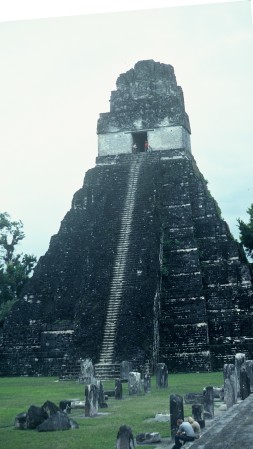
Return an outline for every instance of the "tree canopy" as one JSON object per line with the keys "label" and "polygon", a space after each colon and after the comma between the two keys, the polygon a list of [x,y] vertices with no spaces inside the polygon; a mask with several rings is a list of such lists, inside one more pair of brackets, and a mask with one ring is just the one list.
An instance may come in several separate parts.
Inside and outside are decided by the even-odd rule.
{"label": "tree canopy", "polygon": [[249,214],[249,222],[247,223],[240,219],[238,219],[238,225],[240,233],[240,240],[244,247],[248,256],[253,257],[253,204],[247,209],[247,214]]}
{"label": "tree canopy", "polygon": [[21,290],[33,271],[35,265],[37,260],[35,256],[21,253],[17,253],[17,246],[25,237],[23,230],[23,224],[21,220],[17,221],[13,221],[8,213],[6,212],[0,214],[0,323],[2,324],[5,317],[12,306],[17,299]]}

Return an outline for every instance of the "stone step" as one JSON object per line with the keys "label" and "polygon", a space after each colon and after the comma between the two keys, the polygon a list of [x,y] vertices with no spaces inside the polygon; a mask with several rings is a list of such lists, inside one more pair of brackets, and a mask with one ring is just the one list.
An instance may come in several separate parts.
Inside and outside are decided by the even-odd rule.
{"label": "stone step", "polygon": [[112,287],[118,287],[116,288],[120,287],[120,284],[124,284],[128,281],[126,281],[126,277],[123,278],[125,279],[120,279],[118,282],[116,279],[113,281],[112,282]]}
{"label": "stone step", "polygon": [[115,335],[116,323],[115,323],[112,327],[109,323],[105,330],[104,335],[105,338],[111,338],[111,340],[114,335]]}
{"label": "stone step", "polygon": [[101,353],[100,360],[105,360],[109,358],[107,357],[112,358],[113,356],[113,349],[111,346],[110,348],[106,348],[101,351]]}
{"label": "stone step", "polygon": [[114,275],[115,279],[112,282],[112,287],[115,286],[117,286],[118,287],[120,283],[121,283],[125,280],[126,276],[122,273],[117,276],[119,277],[115,277],[118,275]]}
{"label": "stone step", "polygon": [[113,379],[120,378],[120,365],[117,366],[119,367],[116,367],[112,364],[107,364],[109,365],[104,365],[104,368],[100,367],[97,366],[99,365],[95,365],[95,369],[96,377],[101,380],[108,380]]}
{"label": "stone step", "polygon": [[108,315],[110,315],[110,320],[108,317],[106,320],[106,324],[111,327],[111,326],[115,326],[116,324],[115,316],[117,319],[119,310],[116,310],[112,309],[107,311]]}
{"label": "stone step", "polygon": [[109,343],[113,343],[114,341],[115,333],[115,329],[111,328],[107,333],[104,333],[104,340],[102,346],[106,344],[107,345]]}
{"label": "stone step", "polygon": [[121,269],[123,270],[115,270],[113,274],[113,278],[114,278],[112,282],[119,281],[123,279],[125,271],[125,269]]}
{"label": "stone step", "polygon": [[105,360],[109,361],[109,358],[111,362],[113,359],[113,349],[111,348],[109,349],[108,349],[101,351],[100,361],[101,360]]}
{"label": "stone step", "polygon": [[114,332],[117,324],[117,318],[119,317],[115,316],[117,317],[113,317],[112,322],[108,321],[106,324],[104,332],[104,335],[106,335],[106,331],[108,336],[108,332],[110,333]]}
{"label": "stone step", "polygon": [[112,340],[115,334],[116,324],[115,325],[108,327],[109,325],[106,327],[104,334],[104,342],[105,340],[106,338],[108,342],[108,339],[111,339]]}
{"label": "stone step", "polygon": [[110,359],[112,362],[113,358],[113,354],[114,354],[113,348],[108,348],[110,349],[105,349],[101,351],[100,360],[106,360]]}
{"label": "stone step", "polygon": [[117,278],[117,274],[114,274],[114,278],[111,283],[111,287],[117,286],[118,287],[120,283],[124,282],[126,277],[125,274],[121,273]]}
{"label": "stone step", "polygon": [[111,289],[111,290],[109,298],[108,310],[112,307],[119,307],[121,303],[121,295],[119,291],[118,290],[118,286],[116,286]]}
{"label": "stone step", "polygon": [[121,305],[121,300],[120,303],[114,304],[109,304],[107,311],[108,314],[115,311],[117,313],[118,313],[120,305]]}
{"label": "stone step", "polygon": [[112,281],[111,287],[111,291],[112,291],[118,288],[119,287],[119,283],[123,281],[125,281],[126,276],[125,275],[123,279],[120,279],[120,282],[116,280]]}
{"label": "stone step", "polygon": [[[115,330],[117,323],[117,321],[114,316],[112,322],[108,321],[106,324],[104,334],[105,336],[107,331],[107,335],[109,331],[110,333]],[[118,318],[117,316],[116,318]]]}
{"label": "stone step", "polygon": [[112,326],[109,322],[108,325],[107,325],[104,333],[104,337],[110,337],[115,334],[116,325],[116,321]]}
{"label": "stone step", "polygon": [[110,297],[110,299],[107,311],[108,312],[112,311],[113,309],[117,309],[118,311],[118,309],[121,304],[121,300],[115,299],[113,293]]}
{"label": "stone step", "polygon": [[126,278],[128,277],[124,276],[123,278],[118,281],[115,280],[111,286],[111,292],[114,292],[115,294],[115,289],[117,293],[117,289],[121,286],[121,284],[126,282]]}
{"label": "stone step", "polygon": [[118,314],[119,310],[121,304],[116,304],[115,306],[113,305],[109,305],[107,311],[107,313],[111,315],[111,313],[115,312],[115,314]]}
{"label": "stone step", "polygon": [[116,318],[113,324],[109,323],[110,322],[106,323],[104,334],[104,338],[108,337],[109,336],[115,335],[115,331],[117,326],[117,318],[119,317],[114,317]]}
{"label": "stone step", "polygon": [[[108,314],[114,311],[117,313],[118,313],[121,303],[121,301],[118,302],[118,299],[117,302],[118,303],[114,303],[110,302],[108,306],[107,312]],[[111,297],[110,300],[111,302]]]}
{"label": "stone step", "polygon": [[114,352],[113,350],[114,346],[115,345],[112,345],[104,348],[102,348],[100,358],[101,360],[106,358],[108,357],[112,357]]}

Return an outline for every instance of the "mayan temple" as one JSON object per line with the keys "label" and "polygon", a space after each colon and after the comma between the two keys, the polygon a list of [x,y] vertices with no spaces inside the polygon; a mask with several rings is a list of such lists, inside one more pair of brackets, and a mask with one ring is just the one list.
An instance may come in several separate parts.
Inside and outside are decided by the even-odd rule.
{"label": "mayan temple", "polygon": [[253,310],[252,283],[247,261],[241,247],[234,239],[226,222],[222,219],[220,210],[195,162],[191,149],[189,117],[185,111],[183,92],[177,82],[172,65],[148,60],[137,62],[134,68],[117,77],[116,90],[111,93],[110,112],[101,113],[97,123],[98,153],[95,166],[86,173],[82,187],[74,194],[71,207],[62,221],[58,234],[51,238],[49,249],[39,261],[34,273],[5,322],[1,338],[1,359],[0,374],[5,375],[57,375],[74,372],[80,360],[90,358],[95,365],[97,374],[115,375],[122,361],[131,361],[136,369],[147,363],[152,367],[164,361],[170,372],[221,370],[224,363],[233,363],[235,353],[242,352],[249,358],[253,359]]}

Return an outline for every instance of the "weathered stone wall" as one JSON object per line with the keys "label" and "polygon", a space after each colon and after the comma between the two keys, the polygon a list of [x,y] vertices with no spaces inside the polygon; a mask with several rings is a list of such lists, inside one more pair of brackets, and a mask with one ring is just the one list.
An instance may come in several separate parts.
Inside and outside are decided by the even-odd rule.
{"label": "weathered stone wall", "polygon": [[195,234],[192,212],[192,203],[194,199],[191,195],[190,187],[191,177],[193,176],[191,159],[184,156],[182,152],[178,151],[168,156],[162,157],[161,162],[162,169],[161,186],[161,203],[164,234],[163,243],[163,271],[161,309],[160,340],[160,359],[168,364],[171,370],[189,370],[208,369],[210,361],[208,334],[208,323],[205,298],[203,294],[202,275],[197,242]]}
{"label": "weathered stone wall", "polygon": [[251,344],[253,332],[252,321],[252,288],[249,268],[239,245],[232,237],[227,225],[221,217],[219,208],[209,192],[203,177],[197,168],[193,158],[181,158],[173,159],[167,157],[163,160],[164,174],[162,181],[162,201],[164,217],[164,264],[162,288],[161,319],[160,354],[161,360],[167,360],[171,369],[181,370],[222,369],[224,361],[229,362],[236,352],[245,351],[252,354]]}

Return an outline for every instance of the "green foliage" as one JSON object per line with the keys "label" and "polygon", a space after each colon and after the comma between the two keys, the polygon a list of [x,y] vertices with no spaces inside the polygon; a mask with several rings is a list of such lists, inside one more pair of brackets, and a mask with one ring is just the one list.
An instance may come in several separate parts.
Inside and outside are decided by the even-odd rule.
{"label": "green foliage", "polygon": [[164,256],[163,255],[163,259],[161,272],[163,277],[167,277],[169,273],[168,264],[167,258]]}
{"label": "green foliage", "polygon": [[[223,219],[222,216],[221,210],[216,200],[214,199],[213,199],[217,214],[220,219]],[[211,193],[210,194],[211,196]]]}
{"label": "green foliage", "polygon": [[[74,381],[60,382],[55,378],[34,377],[0,378],[0,435],[1,447],[5,449],[25,449],[29,448],[46,449],[53,447],[55,449],[110,449],[115,448],[116,436],[120,425],[125,424],[131,427],[134,434],[153,431],[160,433],[163,438],[168,438],[170,434],[170,423],[160,423],[149,420],[155,417],[155,413],[169,413],[169,398],[171,394],[178,394],[183,395],[189,392],[202,392],[203,388],[209,385],[220,387],[223,383],[223,372],[210,373],[169,374],[169,389],[156,389],[154,376],[151,383],[151,393],[141,396],[128,396],[127,383],[123,383],[123,400],[108,399],[108,408],[99,410],[100,416],[93,418],[84,418],[84,409],[72,410],[71,416],[79,425],[79,429],[60,432],[52,432],[40,433],[33,430],[14,430],[14,420],[17,413],[26,412],[31,404],[41,406],[47,399],[58,405],[60,400],[67,399],[84,400],[84,385]],[[104,390],[114,390],[114,381],[104,381]],[[184,407],[185,416],[191,415],[191,405]],[[145,445],[148,449],[155,446]]]}
{"label": "green foliage", "polygon": [[172,242],[173,243],[172,239],[169,238],[165,236],[163,240],[163,248],[168,250],[171,246]]}
{"label": "green foliage", "polygon": [[11,299],[13,300],[8,300],[0,304],[0,323],[3,323],[6,316],[7,316],[13,305],[16,301],[16,299]]}
{"label": "green foliage", "polygon": [[165,234],[164,233],[163,242],[163,253],[162,266],[161,271],[162,277],[167,277],[169,274],[169,264],[164,252],[169,251],[174,241]]}
{"label": "green foliage", "polygon": [[55,320],[52,324],[58,326],[56,327],[71,328],[73,326],[73,322],[71,320],[63,319],[59,319]]}
{"label": "green foliage", "polygon": [[219,218],[222,219],[222,213],[220,208],[216,200],[213,198],[208,186],[209,181],[207,180],[199,170],[197,166],[195,161],[193,161],[192,166],[193,166],[193,170],[197,178],[199,178],[203,183],[206,187],[206,190],[209,197],[213,200],[216,211]]}
{"label": "green foliage", "polygon": [[36,256],[24,254],[17,254],[16,251],[17,245],[24,239],[25,235],[23,231],[23,223],[20,221],[12,221],[8,213],[6,212],[0,214],[0,323],[2,324],[6,315],[7,315],[12,306],[17,299],[19,294],[25,283],[28,279],[32,272],[36,262]]}
{"label": "green foliage", "polygon": [[241,242],[245,248],[246,252],[248,256],[253,257],[253,204],[250,204],[252,205],[248,208],[247,212],[249,215],[249,222],[247,223],[240,219],[237,220],[240,233],[239,237]]}

